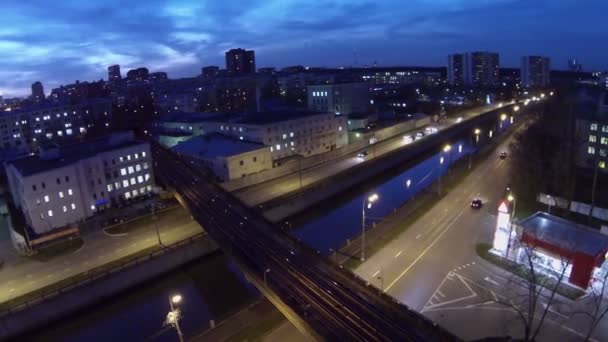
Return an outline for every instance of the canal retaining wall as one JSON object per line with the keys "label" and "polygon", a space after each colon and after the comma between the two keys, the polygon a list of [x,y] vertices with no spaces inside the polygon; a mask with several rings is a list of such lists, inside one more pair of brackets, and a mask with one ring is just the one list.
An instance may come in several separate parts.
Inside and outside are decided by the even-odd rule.
{"label": "canal retaining wall", "polygon": [[73,315],[87,307],[109,299],[123,291],[155,278],[191,261],[217,251],[219,246],[206,234],[199,234],[188,239],[169,245],[164,248],[128,261],[102,273],[94,274],[85,279],[49,294],[36,298],[0,315],[0,341],[12,339],[27,332],[47,326],[52,326],[52,322]]}

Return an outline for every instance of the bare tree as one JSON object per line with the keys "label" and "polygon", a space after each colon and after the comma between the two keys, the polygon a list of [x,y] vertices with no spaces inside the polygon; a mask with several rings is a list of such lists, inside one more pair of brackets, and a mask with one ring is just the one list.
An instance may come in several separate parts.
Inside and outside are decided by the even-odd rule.
{"label": "bare tree", "polygon": [[608,303],[604,299],[605,292],[608,286],[608,272],[602,269],[602,275],[597,280],[592,283],[590,297],[589,295],[590,306],[588,311],[580,312],[589,318],[589,326],[584,341],[589,341],[599,324],[608,313]]}
{"label": "bare tree", "polygon": [[511,309],[515,312],[523,326],[523,341],[535,341],[543,326],[550,308],[554,301],[559,288],[565,277],[570,264],[569,260],[561,258],[558,266],[546,265],[540,266],[541,258],[536,252],[536,246],[531,244],[520,242],[517,247],[521,252],[520,260],[521,264],[516,269],[516,274],[510,280],[509,289],[514,293],[503,298],[493,298],[494,301]]}

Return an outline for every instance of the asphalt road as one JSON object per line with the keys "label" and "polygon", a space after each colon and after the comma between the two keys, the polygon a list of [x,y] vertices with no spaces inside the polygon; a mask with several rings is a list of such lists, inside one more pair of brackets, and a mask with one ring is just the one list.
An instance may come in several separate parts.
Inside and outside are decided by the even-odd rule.
{"label": "asphalt road", "polygon": [[[328,177],[335,175],[349,168],[404,146],[403,134],[371,145],[367,151],[369,155],[364,158],[360,158],[355,155],[350,155],[338,160],[326,163],[310,168],[302,170],[301,175],[301,180],[302,186],[306,186]],[[300,173],[294,173],[279,178],[252,186],[235,192],[236,196],[249,206],[257,205],[268,201],[280,196],[294,191],[300,188]],[[498,105],[492,105],[470,110],[461,114],[462,122],[484,113],[501,107]],[[438,128],[440,132],[444,129],[453,125],[456,125],[461,122],[456,118],[452,118],[441,123],[433,126]],[[415,134],[415,132],[424,130],[424,128],[419,128],[406,134]]]}
{"label": "asphalt road", "polygon": [[[83,237],[85,244],[78,250],[69,254],[61,255],[44,262],[31,258],[17,255],[11,243],[10,238],[0,241],[0,256],[5,262],[0,271],[0,303],[64,279],[142,250],[158,243],[155,227],[150,219],[144,219],[139,223],[135,223],[138,228],[123,235],[109,235],[103,231],[99,231],[88,234]],[[159,215],[159,225],[162,243],[169,244],[177,242],[202,232],[200,225],[190,217],[186,210],[181,207]],[[5,220],[0,218],[2,227],[6,226]]]}

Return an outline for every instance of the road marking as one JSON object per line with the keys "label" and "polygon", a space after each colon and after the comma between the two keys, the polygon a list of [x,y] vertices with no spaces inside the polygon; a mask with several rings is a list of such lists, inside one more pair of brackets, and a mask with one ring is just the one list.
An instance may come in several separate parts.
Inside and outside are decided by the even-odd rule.
{"label": "road marking", "polygon": [[448,225],[443,231],[443,232],[436,237],[432,242],[407,268],[405,268],[403,272],[392,282],[388,285],[384,292],[388,291],[398,280],[402,277],[426,254],[443,235],[447,232],[460,217],[464,212],[464,207],[460,212]]}
{"label": "road marking", "polygon": [[485,279],[484,280],[497,286],[500,286],[500,284],[488,276],[487,276],[483,278]]}
{"label": "road marking", "polygon": [[[557,315],[567,319],[570,318],[570,317],[559,312],[555,310],[549,305],[548,310],[548,311],[553,313]],[[548,305],[545,303],[541,303],[544,308],[547,308]]]}
{"label": "road marking", "polygon": [[418,234],[415,239],[417,240],[418,239],[422,236],[422,234]]}
{"label": "road marking", "polygon": [[376,277],[380,272],[380,270],[377,270],[372,276],[372,277]]}
{"label": "road marking", "polygon": [[402,251],[400,251],[394,255],[394,259],[395,258],[399,257],[402,253]]}

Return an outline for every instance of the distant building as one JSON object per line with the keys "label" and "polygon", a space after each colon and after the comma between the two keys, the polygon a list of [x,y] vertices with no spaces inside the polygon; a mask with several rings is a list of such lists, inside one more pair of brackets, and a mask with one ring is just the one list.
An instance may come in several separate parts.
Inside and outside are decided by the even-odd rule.
{"label": "distant building", "polygon": [[149,74],[149,80],[154,83],[155,82],[160,82],[168,80],[168,76],[166,72],[154,72]]}
{"label": "distant building", "polygon": [[352,73],[354,78],[358,76],[362,80],[376,84],[432,84],[443,80],[442,72],[434,68],[399,67],[377,67],[373,68],[356,68],[344,71],[347,73]]}
{"label": "distant building", "polygon": [[29,156],[6,163],[5,167],[7,174],[9,187],[15,206],[25,215],[25,221],[31,234],[29,238],[34,243],[38,238],[62,229],[76,229],[79,223],[99,212],[121,204],[127,203],[130,199],[150,193],[154,184],[150,147],[148,143],[135,140],[132,133],[119,133],[78,144],[45,150],[38,155]]}
{"label": "distant building", "polygon": [[348,144],[348,137],[347,116],[337,116],[331,113],[294,112],[265,112],[245,114],[213,113],[198,114],[198,118],[191,113],[182,118],[173,117],[158,124],[158,128],[173,131],[180,131],[200,135],[212,133],[220,133],[241,140],[263,144],[270,148],[272,159],[276,160],[296,155],[308,156],[329,151],[343,147]]}
{"label": "distant building", "polygon": [[568,60],[568,71],[575,72],[582,72],[583,70],[582,64],[575,58]]}
{"label": "distant building", "polygon": [[36,105],[0,113],[0,148],[12,148],[34,153],[39,145],[46,140],[55,141],[69,140],[84,136],[90,129],[99,130],[109,128],[112,114],[112,105],[110,99],[92,99],[82,101],[76,104],[67,104],[63,105],[53,104]]}
{"label": "distant building", "polygon": [[111,85],[115,86],[119,84],[121,82],[122,78],[120,70],[120,65],[113,65],[108,67],[108,81]]}
{"label": "distant building", "polygon": [[499,57],[498,53],[486,52],[478,52],[480,51],[461,54],[453,54],[448,57],[448,79],[454,84],[458,84],[462,78],[462,84],[469,86],[494,86],[498,84],[499,78]]}
{"label": "distant building", "polygon": [[132,83],[137,82],[145,82],[149,80],[149,72],[147,68],[143,67],[135,69],[133,69],[128,71],[127,74],[127,80]]}
{"label": "distant building", "polygon": [[231,49],[225,53],[226,63],[226,68],[229,74],[237,76],[240,75],[254,74],[256,71],[255,57],[255,53],[253,50],[235,49]]}
{"label": "distant building", "polygon": [[592,91],[588,92],[579,93],[575,109],[576,113],[576,141],[580,141],[576,162],[577,166],[582,168],[593,169],[597,168],[599,171],[608,172],[607,166],[608,160],[608,96],[607,92]]}
{"label": "distant building", "polygon": [[357,83],[342,83],[314,85],[309,85],[307,90],[308,102],[308,109],[321,112],[331,112],[340,115],[348,115],[354,113],[361,113],[369,111],[371,107],[370,96],[370,85],[364,82]]}
{"label": "distant building", "polygon": [[218,75],[219,71],[219,67],[217,66],[207,66],[202,68],[201,73],[203,79],[207,80],[211,80],[215,79]]}
{"label": "distant building", "polygon": [[183,154],[198,160],[211,169],[218,178],[222,181],[228,181],[240,178],[272,168],[273,164],[270,149],[263,144],[246,141],[216,133],[213,133],[202,136],[194,137],[186,141],[180,142],[171,149],[179,154]]}
{"label": "distant building", "polygon": [[464,85],[464,54],[450,54],[448,58],[447,79],[450,84],[455,85]]}
{"label": "distant building", "polygon": [[33,101],[37,103],[43,102],[46,98],[44,91],[43,86],[41,82],[37,81],[38,82],[34,82],[31,86],[31,90],[32,94],[31,93],[32,101]]}
{"label": "distant building", "polygon": [[521,60],[521,83],[523,87],[528,88],[547,87],[550,83],[550,59],[546,57],[536,56],[523,56]]}
{"label": "distant building", "polygon": [[276,68],[272,67],[267,67],[263,68],[259,68],[258,70],[258,73],[268,75],[275,75],[277,71],[276,72]]}
{"label": "distant building", "polygon": [[57,103],[76,103],[87,99],[105,97],[107,96],[107,88],[105,82],[101,81],[93,82],[81,82],[77,80],[75,83],[71,84],[63,85],[57,88],[52,89],[49,99]]}

